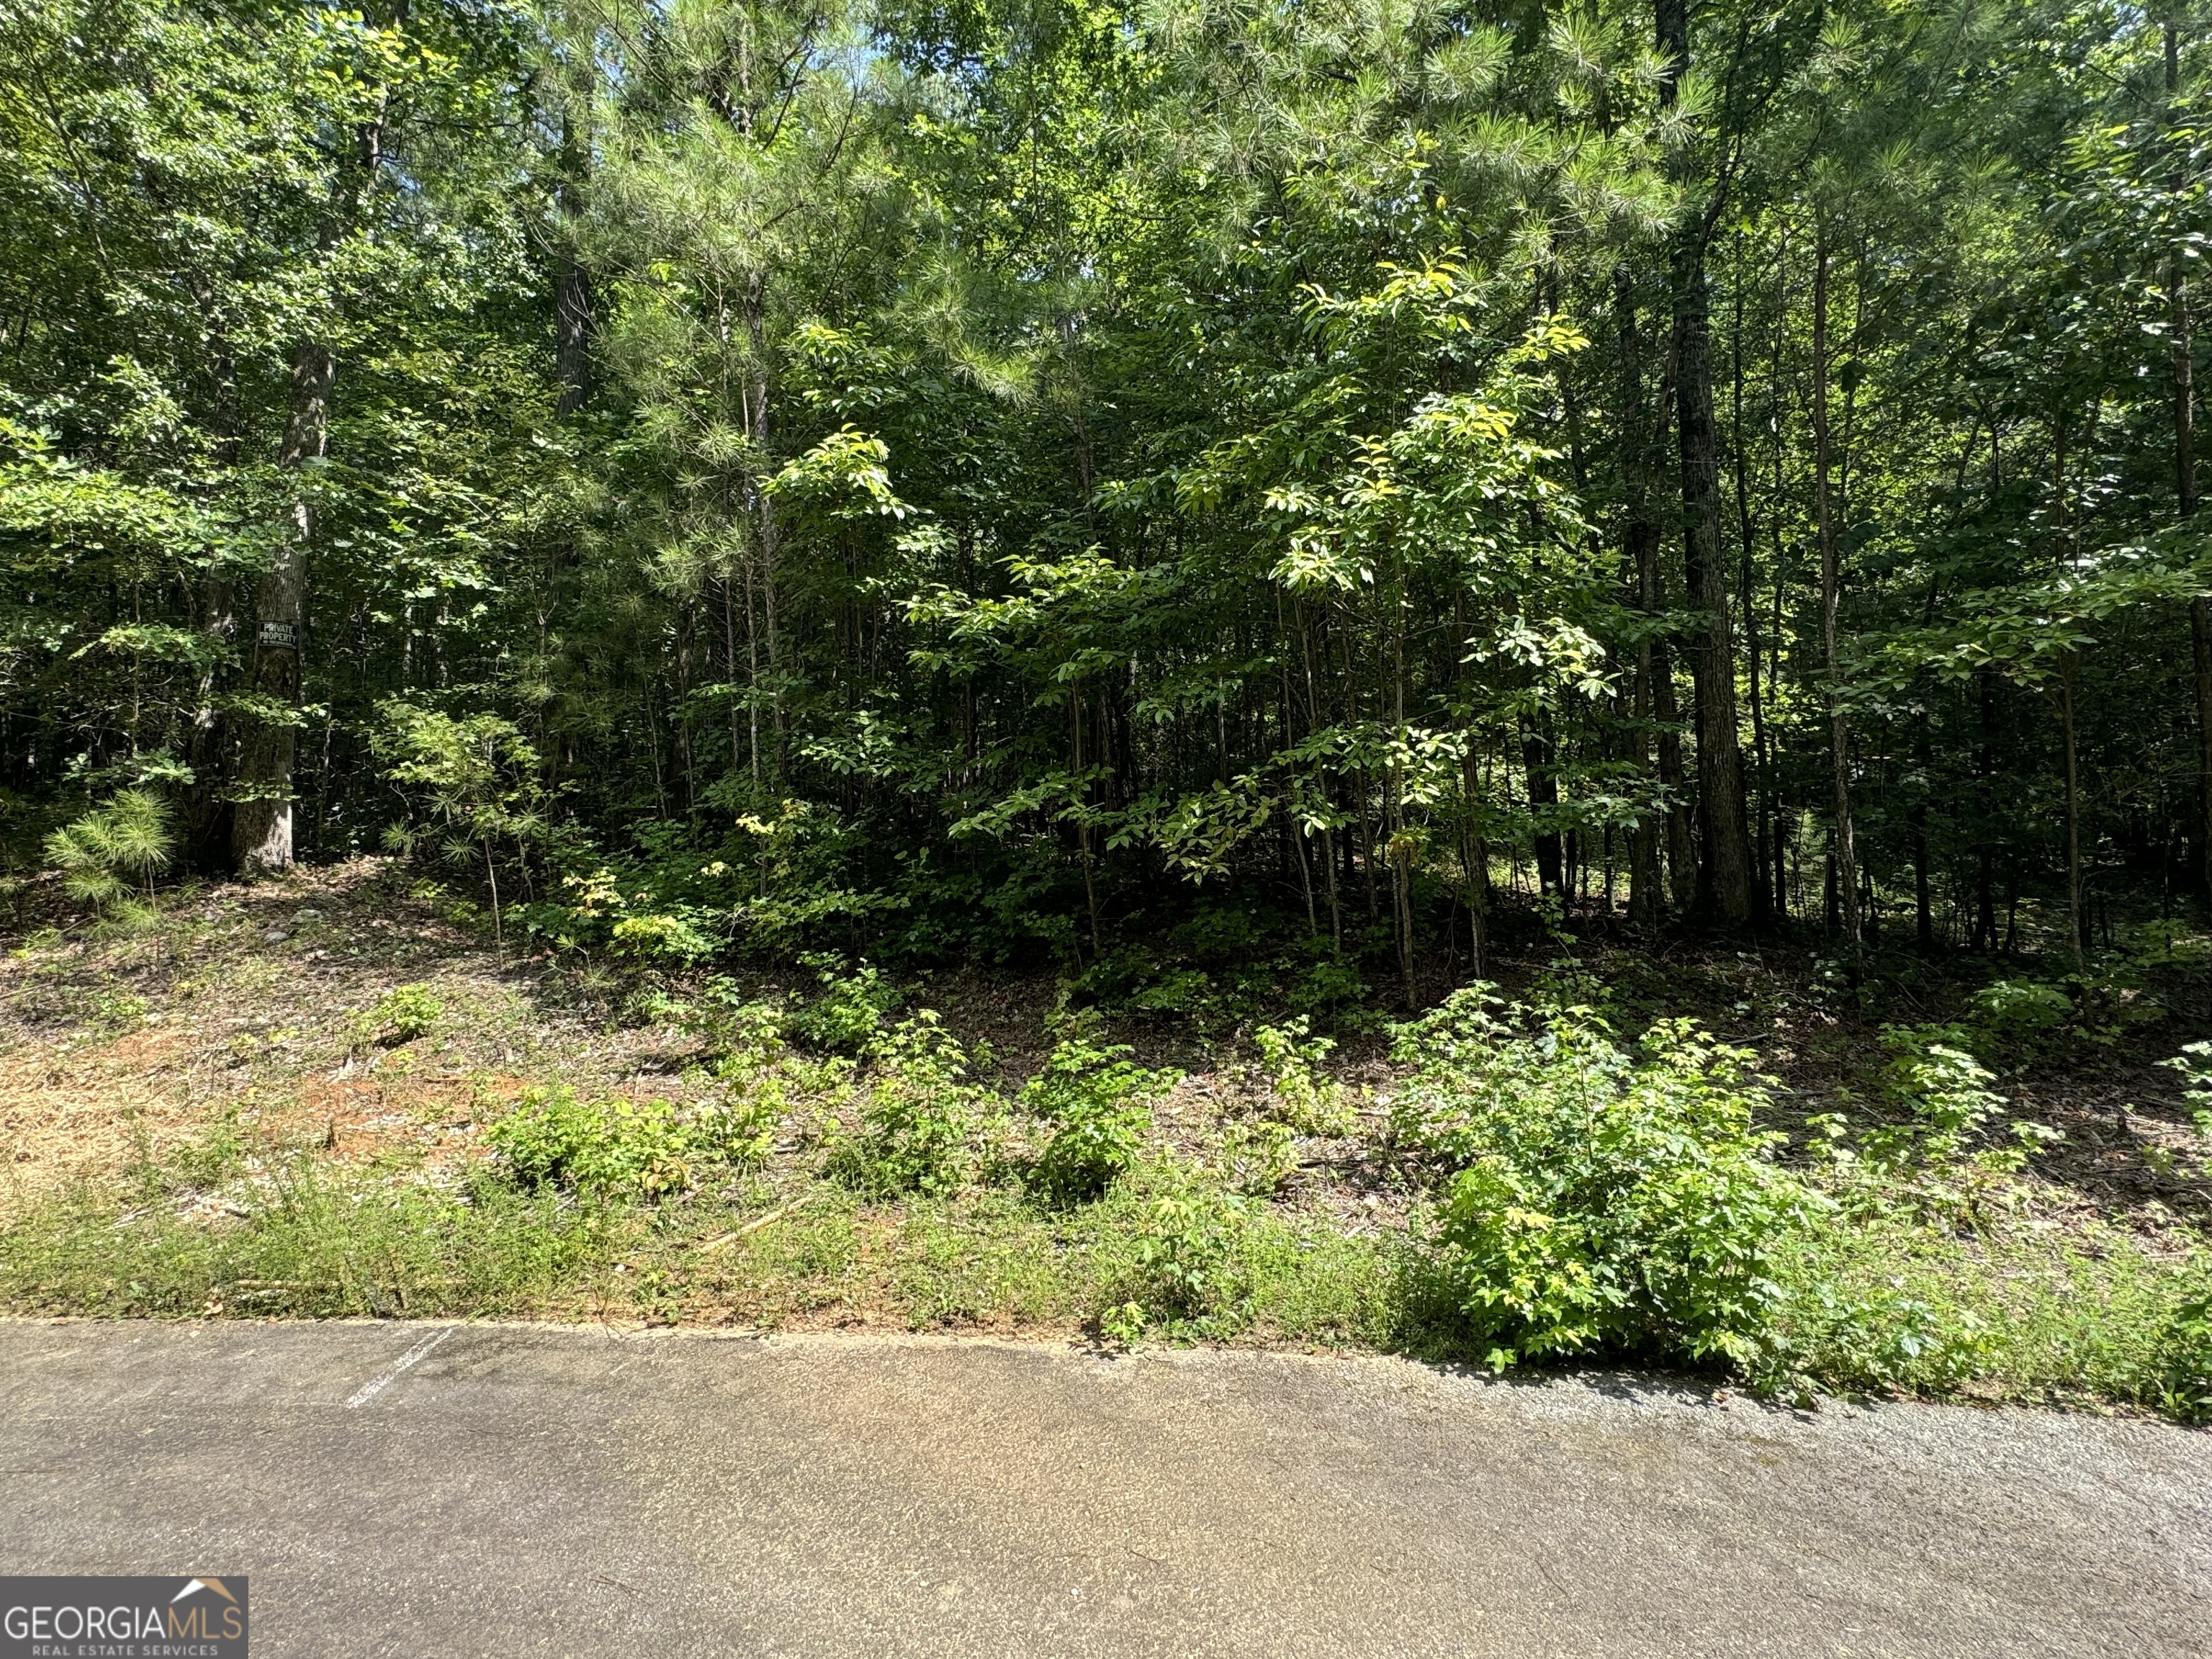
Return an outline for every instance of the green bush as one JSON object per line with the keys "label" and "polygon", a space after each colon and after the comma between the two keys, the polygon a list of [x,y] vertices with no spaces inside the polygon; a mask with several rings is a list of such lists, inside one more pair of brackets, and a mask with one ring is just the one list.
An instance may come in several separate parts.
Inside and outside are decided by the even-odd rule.
{"label": "green bush", "polygon": [[834,1148],[830,1167],[847,1183],[887,1194],[916,1191],[938,1194],[956,1190],[966,1182],[975,1164],[975,1139],[993,1113],[988,1093],[967,1081],[968,1057],[959,1043],[942,1029],[938,1014],[926,1010],[878,1041],[877,1069],[861,1112],[861,1133]]}
{"label": "green bush", "polygon": [[2206,1291],[2180,1302],[2161,1331],[2157,1353],[2158,1402],[2172,1417],[2187,1423],[2212,1423],[2212,1291]]}
{"label": "green bush", "polygon": [[1308,1019],[1299,1016],[1279,1026],[1261,1025],[1252,1035],[1271,1086],[1274,1111],[1285,1122],[1303,1134],[1340,1137],[1353,1127],[1342,1089],[1318,1069],[1336,1046],[1332,1039],[1310,1037]]}
{"label": "green bush", "polygon": [[489,1127],[486,1139],[506,1159],[518,1184],[532,1188],[557,1185],[589,1192],[656,1196],[691,1188],[709,1170],[734,1171],[759,1163],[772,1146],[777,1097],[768,1094],[742,1106],[719,1104],[682,1108],[665,1101],[584,1101],[564,1086],[526,1091],[509,1113]]}
{"label": "green bush", "polygon": [[1239,1193],[1255,1199],[1271,1198],[1284,1186],[1297,1166],[1293,1133],[1290,1125],[1270,1119],[1229,1124],[1221,1133],[1220,1166],[1228,1185]]}
{"label": "green bush", "polygon": [[2161,1018],[2165,1012],[2156,998],[2147,994],[2141,982],[2141,963],[2124,958],[2088,972],[2069,975],[2056,982],[2001,979],[1969,999],[1969,1016],[1959,1036],[1985,1062],[2020,1064],[2071,1049],[2112,1048],[2136,1028]]}
{"label": "green bush", "polygon": [[1155,1189],[1145,1194],[1134,1241],[1135,1293],[1109,1310],[1101,1322],[1108,1336],[1131,1341],[1149,1327],[1202,1328],[1208,1316],[1225,1310],[1231,1300],[1231,1264],[1245,1213],[1237,1200],[1213,1182],[1204,1170],[1172,1158],[1155,1165],[1146,1173]]}
{"label": "green bush", "polygon": [[2057,985],[2027,980],[1998,980],[1968,999],[1975,1044],[1987,1058],[2006,1051],[2034,1051],[2051,1040],[2074,1019],[2073,1000]]}
{"label": "green bush", "polygon": [[2200,1042],[2185,1045],[2179,1055],[2160,1063],[2182,1074],[2187,1085],[2184,1093],[2200,1136],[2212,1141],[2212,1042]]}
{"label": "green bush", "polygon": [[1604,1351],[1692,1364],[1722,1360],[1747,1373],[1768,1374],[1780,1363],[1777,1318],[1785,1296],[1774,1274],[1778,1245],[1812,1218],[1821,1200],[1770,1159],[1779,1136],[1753,1129],[1753,1111],[1765,1102],[1747,1052],[1715,1044],[1685,1020],[1660,1021],[1631,1054],[1587,1008],[1501,1009],[1486,986],[1462,990],[1426,1018],[1395,1028],[1395,1056],[1413,1070],[1393,1109],[1397,1139],[1442,1190],[1435,1237],[1437,1261],[1458,1310],[1495,1368],[1540,1357]]}
{"label": "green bush", "polygon": [[159,796],[144,788],[121,791],[106,804],[50,834],[45,845],[47,860],[62,872],[64,888],[72,897],[107,908],[129,899],[135,886],[151,899],[155,877],[168,868],[174,854],[174,834],[171,810]]}
{"label": "green bush", "polygon": [[1963,1307],[1936,1305],[1899,1282],[1855,1285],[1847,1291],[1836,1281],[1831,1259],[1798,1258],[1786,1320],[1790,1333],[1788,1351],[1797,1370],[1814,1375],[1825,1388],[1862,1393],[1941,1393],[1969,1380],[1987,1360],[1989,1330],[1983,1317]]}
{"label": "green bush", "polygon": [[803,1040],[817,1048],[849,1054],[857,1054],[875,1042],[882,1030],[884,1018],[903,1001],[903,993],[883,978],[877,969],[865,963],[848,972],[842,957],[817,954],[803,959],[816,970],[822,989],[788,1018],[789,1028]]}
{"label": "green bush", "polygon": [[423,983],[402,984],[386,993],[356,1019],[356,1039],[362,1046],[374,1042],[396,1045],[411,1042],[428,1034],[446,1012],[446,1005]]}
{"label": "green bush", "polygon": [[2008,1120],[2005,1099],[1990,1089],[1994,1076],[1964,1045],[1965,1034],[1953,1026],[1885,1027],[1881,1036],[1890,1056],[1879,1074],[1883,1097],[1897,1117],[1865,1132],[1854,1150],[1846,1146],[1844,1119],[1832,1114],[1814,1120],[1813,1127],[1827,1135],[1828,1185],[1855,1210],[1882,1210],[1904,1206],[1955,1223],[1984,1214],[1993,1198],[2005,1194],[2036,1148],[2059,1138],[2059,1132],[2034,1122]]}
{"label": "green bush", "polygon": [[1135,1164],[1152,1121],[1152,1103],[1181,1080],[1172,1070],[1150,1071],[1132,1063],[1127,1045],[1100,1046],[1079,1036],[1057,1043],[1044,1067],[1022,1089],[1022,1103],[1052,1133],[1031,1173],[1034,1184],[1054,1203],[1073,1204],[1096,1198]]}
{"label": "green bush", "polygon": [[1290,1008],[1305,1016],[1337,1016],[1347,1011],[1358,1011],[1368,996],[1368,986],[1351,963],[1332,958],[1315,963],[1291,981],[1285,995]]}

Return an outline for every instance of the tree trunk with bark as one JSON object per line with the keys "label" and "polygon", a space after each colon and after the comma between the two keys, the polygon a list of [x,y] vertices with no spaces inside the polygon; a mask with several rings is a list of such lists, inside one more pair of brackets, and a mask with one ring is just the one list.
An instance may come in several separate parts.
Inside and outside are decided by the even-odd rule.
{"label": "tree trunk with bark", "polygon": [[[1653,502],[1650,426],[1643,384],[1642,349],[1631,276],[1625,267],[1616,270],[1614,281],[1620,360],[1622,455],[1626,509],[1623,559],[1635,589],[1637,605],[1647,617],[1657,616],[1662,607],[1658,561],[1662,532]],[[1656,927],[1668,911],[1659,854],[1665,817],[1639,820],[1629,833],[1629,921],[1641,928]],[[1656,642],[1647,635],[1638,642],[1632,714],[1632,754],[1638,770],[1650,774],[1653,761],[1650,727],[1656,718],[1657,676],[1664,659]]]}
{"label": "tree trunk with bark", "polygon": [[[1702,626],[1691,650],[1704,848],[1699,884],[1700,906],[1712,919],[1729,927],[1747,926],[1753,920],[1753,878],[1735,692],[1730,586],[1722,547],[1717,440],[1713,399],[1709,292],[1705,261],[1709,216],[1693,213],[1675,233],[1672,258],[1676,418],[1681,470],[1686,597],[1702,614]],[[1671,105],[1676,82],[1690,64],[1686,0],[1661,0],[1657,9],[1658,43],[1670,66],[1662,96]]]}
{"label": "tree trunk with bark", "polygon": [[[1522,724],[1523,758],[1529,805],[1540,821],[1550,817],[1559,805],[1559,798],[1548,719],[1540,714],[1524,717]],[[1565,871],[1562,837],[1554,822],[1552,828],[1540,828],[1533,838],[1540,892],[1547,896],[1562,893]]]}
{"label": "tree trunk with bark", "polygon": [[[303,489],[295,495],[276,559],[259,585],[255,611],[258,624],[251,680],[252,690],[264,711],[245,722],[233,795],[232,863],[238,875],[250,877],[289,867],[294,857],[293,778],[297,727],[290,717],[301,701],[306,611],[307,556],[312,528],[312,512]],[[314,341],[296,349],[292,369],[289,411],[278,459],[279,468],[297,477],[306,465],[326,454],[329,403],[336,363],[329,347]]]}
{"label": "tree trunk with bark", "polygon": [[[2197,502],[2193,437],[2193,351],[2191,314],[2182,255],[2177,250],[2167,256],[2166,287],[2173,394],[2174,456],[2179,516],[2185,520],[2194,517]],[[2209,897],[2212,896],[2212,601],[2200,596],[2190,605],[2198,742],[2200,868]],[[2178,29],[2170,21],[2163,26],[2166,89],[2170,105],[2179,97],[2179,64]]]}
{"label": "tree trunk with bark", "polygon": [[[277,457],[278,469],[294,480],[295,489],[274,562],[259,584],[256,606],[257,632],[250,684],[258,709],[243,720],[234,786],[231,850],[234,872],[246,878],[289,867],[294,859],[294,775],[307,628],[307,557],[313,521],[301,472],[327,454],[330,402],[337,363],[328,340],[313,333],[294,348],[288,416]],[[357,222],[382,164],[388,88],[374,116],[355,130],[350,154],[341,160],[332,201],[319,234],[319,252],[325,263]]]}
{"label": "tree trunk with bark", "polygon": [[556,200],[561,220],[555,262],[556,378],[560,386],[556,414],[565,418],[587,401],[592,389],[591,341],[593,296],[591,277],[577,247],[589,161],[588,150],[572,115],[563,118],[560,149],[562,179]]}
{"label": "tree trunk with bark", "polygon": [[1839,572],[1831,489],[1832,449],[1827,414],[1828,371],[1829,248],[1824,223],[1816,239],[1812,324],[1813,380],[1812,411],[1814,437],[1814,510],[1821,568],[1821,610],[1824,665],[1826,677],[1834,799],[1833,852],[1841,908],[1841,930],[1844,947],[1856,972],[1862,954],[1862,926],[1850,796],[1849,724],[1843,703],[1838,646]]}
{"label": "tree trunk with bark", "polygon": [[[228,736],[216,701],[230,665],[236,629],[236,597],[230,574],[222,564],[211,559],[203,578],[198,626],[210,653],[196,676],[195,692],[185,742],[185,759],[193,775],[183,805],[185,859],[192,869],[210,876],[229,869],[232,808],[224,793]],[[234,353],[219,323],[212,283],[195,276],[193,296],[210,328],[210,373],[213,390],[210,422],[215,465],[226,471],[237,464],[240,411]]]}

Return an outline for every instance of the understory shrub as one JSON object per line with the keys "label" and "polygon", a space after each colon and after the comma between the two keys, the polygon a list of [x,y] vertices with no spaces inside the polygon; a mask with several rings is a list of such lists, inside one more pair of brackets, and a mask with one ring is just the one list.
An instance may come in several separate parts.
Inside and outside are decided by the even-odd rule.
{"label": "understory shrub", "polygon": [[1245,1206],[1202,1168],[1170,1157],[1146,1167],[1134,1240],[1133,1275],[1126,1299],[1109,1310],[1100,1322],[1106,1335],[1128,1342],[1152,1327],[1203,1334],[1216,1316],[1231,1312],[1235,1301],[1233,1258],[1246,1218]]}
{"label": "understory shrub", "polygon": [[1753,1128],[1753,1112],[1766,1100],[1747,1052],[1712,1042],[1686,1019],[1661,1021],[1630,1051],[1589,1008],[1503,1006],[1486,985],[1462,989],[1426,1018],[1395,1028],[1395,1057],[1412,1068],[1392,1111],[1397,1144],[1439,1192],[1433,1247],[1462,1317],[1495,1369],[1535,1358],[1605,1351],[1693,1364],[1720,1360],[1748,1374],[1768,1374],[1782,1361],[1776,1321],[1786,1295],[1775,1276],[1778,1245],[1820,1212],[1822,1200],[1771,1158],[1780,1136]]}
{"label": "understory shrub", "polygon": [[1966,1023],[1954,1031],[1959,1046],[1971,1047],[1979,1059],[1993,1066],[2016,1066],[2066,1054],[2112,1048],[2136,1029],[2160,1019],[2166,1010],[2142,984],[2141,960],[2124,956],[2089,970],[2051,981],[2021,979],[1999,979],[1970,997]]}
{"label": "understory shrub", "polygon": [[926,1010],[878,1041],[875,1049],[876,1069],[862,1108],[860,1133],[836,1145],[830,1160],[832,1170],[849,1184],[883,1194],[950,1192],[963,1184],[975,1167],[978,1132],[1000,1115],[989,1092],[968,1081],[969,1057],[960,1044],[943,1029],[936,1012]]}
{"label": "understory shrub", "polygon": [[1030,1171],[1033,1185],[1053,1203],[1073,1204],[1096,1198],[1135,1164],[1152,1121],[1152,1103],[1174,1088],[1181,1074],[1171,1070],[1147,1070],[1132,1062],[1127,1045],[1102,1046],[1082,1036],[1057,1042],[1044,1067],[1023,1087],[1023,1105],[1051,1134]]}
{"label": "understory shrub", "polygon": [[125,904],[137,890],[151,900],[155,878],[171,866],[176,845],[173,813],[166,802],[155,792],[141,788],[122,790],[105,804],[51,833],[45,849],[49,862],[62,872],[64,889],[72,897],[112,910]]}
{"label": "understory shrub", "polygon": [[2176,1307],[2164,1325],[2156,1355],[2156,1402],[2171,1415],[2182,1421],[2195,1424],[2212,1422],[2212,1285],[2203,1285]]}
{"label": "understory shrub", "polygon": [[416,982],[399,985],[388,991],[355,1018],[353,1036],[356,1047],[396,1046],[412,1042],[428,1034],[446,1014],[446,1005],[426,984]]}
{"label": "understory shrub", "polygon": [[2212,1142],[2212,1042],[2200,1042],[2185,1045],[2178,1055],[2160,1063],[2166,1067],[2180,1073],[2185,1080],[2185,1097],[2201,1139]]}
{"label": "understory shrub", "polygon": [[787,1017],[790,1028],[800,1039],[817,1048],[848,1054],[860,1053],[879,1037],[886,1017],[903,1001],[903,993],[866,962],[848,970],[843,959],[833,954],[811,954],[802,959],[817,972],[820,989]]}
{"label": "understory shrub", "polygon": [[623,1193],[652,1196],[690,1189],[712,1172],[734,1173],[760,1163],[772,1146],[779,1098],[767,1091],[744,1101],[681,1107],[665,1101],[585,1101],[566,1086],[526,1090],[513,1109],[487,1130],[489,1144],[504,1156],[516,1181],[528,1188],[559,1185],[586,1192]]}
{"label": "understory shrub", "polygon": [[1882,1097],[1893,1115],[1850,1141],[1847,1120],[1840,1114],[1824,1114],[1809,1122],[1826,1139],[1814,1149],[1824,1166],[1825,1186],[1855,1213],[1905,1209],[1952,1225],[1978,1221],[2009,1194],[2034,1151],[2062,1137],[2049,1126],[2008,1117],[2006,1100],[1991,1088],[1996,1078],[1965,1045],[1965,1035],[1954,1026],[1885,1027],[1881,1037],[1889,1057],[1879,1074]]}
{"label": "understory shrub", "polygon": [[1354,1125],[1343,1088],[1319,1069],[1336,1046],[1333,1039],[1310,1036],[1309,1019],[1300,1015],[1278,1026],[1263,1024],[1254,1030],[1253,1040],[1269,1083],[1272,1109],[1284,1122],[1300,1133],[1318,1137],[1347,1134]]}

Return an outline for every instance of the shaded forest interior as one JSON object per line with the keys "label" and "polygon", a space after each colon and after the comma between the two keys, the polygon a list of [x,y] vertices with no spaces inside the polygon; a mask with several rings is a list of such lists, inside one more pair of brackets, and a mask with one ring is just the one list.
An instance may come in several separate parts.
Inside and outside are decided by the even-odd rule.
{"label": "shaded forest interior", "polygon": [[666,3],[39,3],[0,27],[0,542],[13,568],[0,655],[0,784],[16,867],[56,859],[106,902],[183,871],[252,872],[386,847],[451,866],[507,932],[672,965],[830,948],[888,961],[1051,963],[1092,973],[1220,895],[1418,1006],[1483,969],[1493,928],[1536,928],[1546,913],[1808,939],[1855,975],[1869,947],[2040,956],[2077,974],[2127,926],[2201,902],[2212,840],[2212,563],[2195,510],[2193,326],[2207,221],[2205,27],[2192,9],[1978,3],[1165,6]]}

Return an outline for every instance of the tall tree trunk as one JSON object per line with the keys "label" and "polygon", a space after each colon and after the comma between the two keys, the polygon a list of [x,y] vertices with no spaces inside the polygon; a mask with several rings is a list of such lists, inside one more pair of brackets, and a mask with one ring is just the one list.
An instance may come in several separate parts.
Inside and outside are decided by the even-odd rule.
{"label": "tall tree trunk", "polygon": [[2069,651],[2063,661],[2060,677],[2059,698],[2063,738],[2067,853],[2069,950],[2076,973],[2082,971],[2085,924],[2078,785],[2078,756],[2075,714],[2075,660]]}
{"label": "tall tree trunk", "polygon": [[[761,589],[763,631],[769,680],[770,726],[776,740],[776,772],[779,781],[787,772],[785,750],[786,714],[779,678],[781,667],[777,597],[781,527],[764,476],[754,480],[754,507],[758,525],[755,554]],[[766,339],[765,276],[756,271],[748,277],[744,302],[744,319],[751,356],[744,394],[745,423],[751,434],[760,465],[766,466],[771,452],[770,387]],[[757,677],[752,694],[758,698],[759,688]]]}
{"label": "tall tree trunk", "polygon": [[[2057,708],[2062,726],[2069,950],[2077,973],[2083,969],[2084,921],[2080,828],[2079,770],[2075,694],[2078,671],[2077,654],[2069,647],[2059,658]],[[2063,419],[2053,422],[2053,500],[2059,535],[2059,560],[2069,562],[2075,550],[2075,535],[2066,480],[2069,433]],[[2093,455],[2096,418],[2093,409],[2086,451]]]}
{"label": "tall tree trunk", "polygon": [[[1414,971],[1411,884],[1413,869],[1413,839],[1407,829],[1405,810],[1403,769],[1394,757],[1389,774],[1389,854],[1394,877],[1394,902],[1397,927],[1403,997],[1408,1009],[1418,1006]],[[1407,610],[1403,569],[1393,586],[1393,718],[1397,739],[1402,745],[1407,733],[1405,638]]]}
{"label": "tall tree trunk", "polygon": [[1827,350],[1829,248],[1824,222],[1816,237],[1812,328],[1815,520],[1821,564],[1821,615],[1834,793],[1833,854],[1838,868],[1836,885],[1840,900],[1843,941],[1856,972],[1862,951],[1862,927],[1850,787],[1850,733],[1843,702],[1838,647],[1839,569],[1831,496],[1832,449],[1827,412],[1828,381]]}
{"label": "tall tree trunk", "polygon": [[[2194,517],[2197,505],[2193,434],[2194,415],[2192,329],[2183,260],[2179,250],[2168,252],[2166,284],[2173,395],[2174,457],[2179,516],[2185,520]],[[2190,605],[2198,742],[2200,868],[2209,897],[2212,896],[2212,601],[2200,596]],[[2170,107],[2179,94],[2179,56],[2177,25],[2169,20],[2163,27],[2166,88]]]}
{"label": "tall tree trunk", "polygon": [[1743,429],[1743,328],[1745,283],[1742,276],[1742,233],[1738,231],[1731,323],[1731,447],[1734,493],[1738,529],[1740,598],[1746,629],[1746,664],[1754,770],[1759,782],[1758,806],[1750,838],[1753,900],[1755,911],[1763,917],[1778,908],[1768,888],[1764,850],[1771,799],[1771,776],[1760,681],[1760,641],[1755,597],[1754,521],[1747,489],[1748,462]]}
{"label": "tall tree trunk", "polygon": [[[1640,818],[1629,832],[1629,920],[1637,927],[1648,928],[1657,925],[1665,911],[1658,848],[1661,831],[1658,820]],[[1635,762],[1640,772],[1650,772],[1651,751],[1648,729],[1651,720],[1651,683],[1654,656],[1650,641],[1639,641],[1632,711]]]}
{"label": "tall tree trunk", "polygon": [[[245,722],[235,783],[232,841],[232,864],[240,875],[248,877],[289,867],[294,857],[293,778],[297,726],[287,716],[299,706],[302,680],[307,562],[313,515],[304,491],[295,493],[275,561],[259,584],[255,611],[258,626],[252,675],[252,689],[265,708],[286,711],[276,718],[253,718]],[[293,475],[326,453],[329,403],[336,363],[329,347],[319,341],[303,343],[295,350],[291,376],[289,410],[277,461],[279,468]]]}
{"label": "tall tree trunk", "polygon": [[[1629,580],[1634,584],[1637,605],[1648,618],[1661,610],[1658,559],[1662,537],[1652,492],[1650,422],[1644,398],[1641,347],[1632,279],[1625,265],[1615,268],[1614,285],[1619,327],[1621,398],[1620,421],[1624,492],[1627,499],[1623,553]],[[1662,921],[1667,908],[1661,869],[1661,819],[1639,819],[1629,834],[1629,918],[1633,926],[1650,929]],[[1662,659],[1655,641],[1646,634],[1638,643],[1632,715],[1632,757],[1638,770],[1649,775],[1652,763],[1651,726],[1655,719],[1656,674]]]}
{"label": "tall tree trunk", "polygon": [[[216,703],[234,647],[236,599],[234,586],[225,566],[211,560],[202,580],[199,627],[210,653],[196,677],[195,693],[185,734],[185,759],[193,775],[185,801],[184,835],[186,858],[191,868],[209,875],[228,869],[230,861],[231,805],[224,793],[227,734]],[[227,471],[238,461],[240,416],[234,353],[220,325],[212,284],[195,276],[193,295],[210,329],[210,371],[213,386],[210,422],[215,465]]]}
{"label": "tall tree trunk", "polygon": [[[295,346],[288,415],[277,459],[278,469],[295,479],[295,491],[275,559],[258,586],[256,606],[258,628],[251,684],[263,709],[279,714],[245,720],[233,789],[232,863],[244,878],[289,867],[294,858],[294,775],[306,631],[307,561],[313,526],[310,505],[298,474],[327,453],[329,406],[337,364],[327,340],[311,337]],[[356,222],[381,166],[388,87],[373,118],[356,128],[350,154],[341,161],[331,204],[319,233],[319,252],[325,261]]]}
{"label": "tall tree trunk", "polygon": [[1977,947],[1994,955],[1997,948],[1993,880],[1994,849],[1990,842],[1990,827],[1996,811],[1993,793],[1994,752],[1996,722],[1995,705],[1996,669],[1986,665],[1977,671],[1978,713],[1977,775],[1976,803],[1979,821],[1978,828],[1975,938]]}
{"label": "tall tree trunk", "polygon": [[235,587],[227,574],[212,566],[203,581],[200,630],[216,654],[201,667],[196,678],[195,695],[185,737],[185,763],[193,774],[184,811],[185,854],[191,867],[210,875],[229,868],[233,808],[225,793],[226,731],[216,699],[224,680],[237,629]]}
{"label": "tall tree trunk", "polygon": [[1934,956],[1936,947],[1933,917],[1930,853],[1928,832],[1928,793],[1934,774],[1932,748],[1928,737],[1929,722],[1920,721],[1914,744],[1918,795],[1908,812],[1915,889],[1915,946],[1923,957]]}
{"label": "tall tree trunk", "polygon": [[[1528,795],[1533,813],[1540,819],[1558,805],[1559,799],[1548,719],[1540,713],[1522,719],[1522,744]],[[1565,872],[1562,838],[1555,822],[1550,829],[1539,828],[1533,840],[1540,894],[1562,894]]]}
{"label": "tall tree trunk", "polygon": [[589,161],[588,151],[572,114],[563,117],[560,148],[562,175],[556,202],[560,216],[555,262],[556,377],[560,387],[556,414],[565,418],[587,401],[592,389],[591,350],[593,295],[590,272],[581,260],[577,245]]}
{"label": "tall tree trunk", "polygon": [[1929,848],[1926,827],[1927,811],[1924,802],[1914,805],[1911,816],[1915,890],[1916,947],[1923,957],[1934,956],[1935,951]]}
{"label": "tall tree trunk", "polygon": [[[1699,889],[1709,915],[1726,926],[1741,927],[1753,921],[1753,872],[1734,673],[1730,585],[1722,550],[1717,445],[1711,380],[1710,307],[1705,258],[1710,214],[1692,214],[1675,234],[1672,261],[1677,425],[1681,467],[1686,594],[1704,618],[1692,655],[1700,804],[1705,842]],[[1662,96],[1671,106],[1677,81],[1690,62],[1687,0],[1658,0],[1658,45],[1669,66]]]}
{"label": "tall tree trunk", "polygon": [[1661,729],[1657,743],[1658,772],[1670,799],[1666,821],[1669,886],[1676,908],[1686,914],[1695,907],[1699,883],[1696,848],[1691,829],[1691,790],[1684,765],[1678,708],[1670,652],[1662,642],[1653,646],[1653,712]]}

